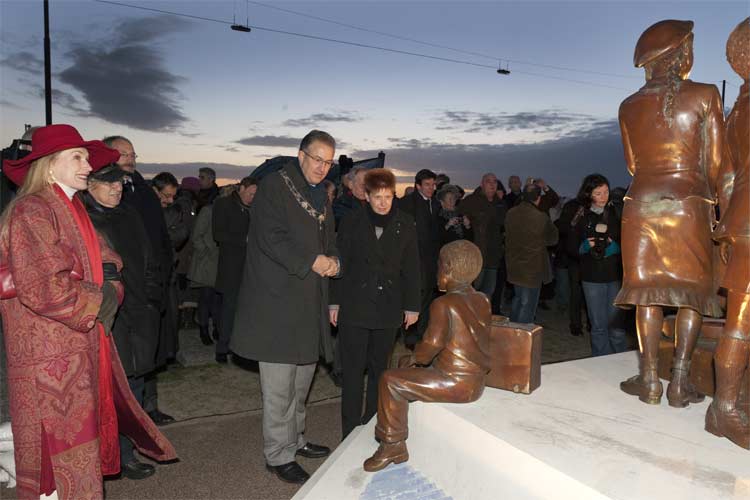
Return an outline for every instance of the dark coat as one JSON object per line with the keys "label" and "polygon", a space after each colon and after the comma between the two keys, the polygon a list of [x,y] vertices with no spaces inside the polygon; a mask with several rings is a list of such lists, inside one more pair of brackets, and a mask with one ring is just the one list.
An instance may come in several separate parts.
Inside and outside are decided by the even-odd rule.
{"label": "dark coat", "polygon": [[243,204],[236,192],[229,196],[216,199],[213,208],[213,236],[219,247],[219,261],[215,289],[221,293],[236,293],[239,289],[242,277],[246,257],[248,233],[250,222],[250,207]]}
{"label": "dark coat", "polygon": [[[150,241],[162,267],[161,271],[166,277],[170,273],[173,257],[172,245],[170,241],[161,205],[158,197],[151,186],[146,182],[139,172],[135,171],[129,175],[132,182],[126,183],[123,188],[122,204],[132,206],[140,215]],[[167,279],[165,277],[164,284],[166,286]]]}
{"label": "dark coat", "polygon": [[411,215],[415,219],[420,260],[421,278],[423,293],[437,287],[437,262],[440,248],[439,213],[442,205],[433,197],[430,201],[432,208],[431,214],[427,202],[416,189],[414,192],[399,199],[398,208]]}
{"label": "dark coat", "polygon": [[551,221],[548,215],[540,210],[534,205],[526,201],[522,202],[508,211],[505,223],[506,235],[506,261],[508,281],[513,284],[529,288],[537,288],[553,279],[547,247],[558,243],[558,230]]}
{"label": "dark coat", "polygon": [[[441,209],[438,216],[439,243],[441,248],[448,243],[459,240],[473,240],[473,232],[470,226],[469,229],[463,225],[463,216],[460,215],[457,210],[448,211]],[[448,225],[450,221],[455,218],[458,218],[460,222],[454,225]]]}
{"label": "dark coat", "polygon": [[338,320],[339,324],[371,329],[398,328],[404,321],[403,311],[420,312],[420,272],[415,221],[412,217],[394,206],[392,215],[380,238],[376,238],[375,229],[369,218],[369,208],[353,211],[342,219],[337,236],[337,245],[345,273],[341,279],[332,280],[330,304],[339,305],[340,310]]}
{"label": "dark coat", "polygon": [[[238,298],[231,344],[232,351],[245,358],[274,363],[307,364],[316,362],[321,355],[329,362],[332,358],[332,346],[328,314],[328,279],[320,277],[311,268],[318,254],[339,257],[335,244],[334,219],[329,206],[325,209],[325,220],[321,223],[301,207],[278,171],[268,175],[262,179],[251,209],[252,226],[248,238],[246,263]],[[312,205],[309,186],[303,176],[298,163],[296,159],[281,167],[298,191]]]}
{"label": "dark coat", "polygon": [[162,295],[158,272],[159,266],[147,235],[146,230],[137,213],[132,207],[122,204],[114,208],[105,208],[100,205],[87,193],[82,193],[82,198],[94,226],[112,248],[119,254],[123,261],[122,278],[125,293],[123,302],[118,311],[112,331],[119,356],[127,376],[139,376],[154,370],[156,352],[159,339],[159,310],[153,305],[160,302]]}
{"label": "dark coat", "polygon": [[504,203],[497,197],[492,201],[488,201],[481,188],[462,200],[458,208],[458,212],[470,218],[473,235],[473,242],[481,249],[483,261],[483,268],[498,269],[502,257],[503,243],[501,231],[504,223],[505,207]]}
{"label": "dark coat", "polygon": [[[600,283],[616,282],[622,280],[622,260],[619,248],[620,236],[620,221],[615,207],[610,203],[605,208],[604,214],[597,214],[588,209],[581,208],[581,212],[575,215],[573,221],[574,225],[566,237],[567,253],[580,261],[580,273],[581,281]],[[599,222],[607,225],[607,235],[614,243],[609,250],[612,254],[596,260],[589,251],[582,253],[580,251],[583,240],[593,235],[594,229]]]}
{"label": "dark coat", "polygon": [[353,211],[364,207],[367,202],[355,198],[351,191],[347,191],[333,201],[332,207],[336,223],[337,231],[343,217]]}
{"label": "dark coat", "polygon": [[197,200],[195,213],[199,213],[203,207],[213,204],[215,200],[219,197],[220,193],[220,189],[214,182],[212,186],[206,189],[200,189],[196,196]]}
{"label": "dark coat", "polygon": [[555,259],[554,261],[555,267],[568,269],[571,265],[577,265],[579,258],[578,254],[572,255],[569,252],[567,246],[569,233],[572,231],[572,221],[578,211],[581,207],[581,204],[576,197],[564,203],[559,217],[554,223],[559,232],[559,241],[555,253]]}

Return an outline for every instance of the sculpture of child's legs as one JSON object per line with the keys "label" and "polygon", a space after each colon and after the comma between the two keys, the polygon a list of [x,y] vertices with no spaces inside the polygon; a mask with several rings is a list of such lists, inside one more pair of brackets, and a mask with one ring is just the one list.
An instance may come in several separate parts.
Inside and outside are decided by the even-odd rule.
{"label": "sculpture of child's legs", "polygon": [[480,397],[484,388],[484,376],[448,375],[435,368],[399,368],[385,371],[379,382],[379,392],[377,422],[375,434],[381,443],[376,453],[364,463],[364,469],[370,473],[384,468],[391,462],[400,463],[409,459],[405,441],[408,435],[408,405],[410,401],[467,403],[474,401]]}

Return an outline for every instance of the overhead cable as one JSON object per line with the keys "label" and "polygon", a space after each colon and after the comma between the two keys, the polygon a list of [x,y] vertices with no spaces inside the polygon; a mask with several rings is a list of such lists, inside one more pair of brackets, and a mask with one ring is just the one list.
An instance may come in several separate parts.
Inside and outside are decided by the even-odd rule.
{"label": "overhead cable", "polygon": [[[247,27],[255,30],[321,41],[370,49],[433,60],[496,70],[497,66],[456,59],[385,47],[319,36],[248,24]],[[93,0],[98,3],[108,4],[159,13],[207,21],[232,26],[232,22],[200,16],[141,6],[108,0]],[[622,87],[550,75],[514,70],[514,73],[586,85],[627,91],[631,90]]]}
{"label": "overhead cable", "polygon": [[248,0],[249,3],[267,8],[324,22],[361,31],[432,47],[449,50],[469,55],[477,56],[495,61],[501,60],[513,63],[563,71],[575,72],[603,76],[632,79],[640,79],[642,76],[612,73],[544,64],[490,55],[483,53],[471,51],[425,41],[355,25],[318,16],[276,6],[262,2]]}

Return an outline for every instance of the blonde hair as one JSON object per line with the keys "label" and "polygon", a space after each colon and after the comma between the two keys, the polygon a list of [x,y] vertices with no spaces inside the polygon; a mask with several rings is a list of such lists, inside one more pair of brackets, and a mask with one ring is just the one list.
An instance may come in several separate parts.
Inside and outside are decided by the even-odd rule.
{"label": "blonde hair", "polygon": [[39,192],[52,185],[54,181],[50,171],[53,164],[57,159],[61,152],[57,152],[38,159],[31,163],[31,165],[22,185],[19,189],[16,196],[7,206],[0,216],[0,240],[5,242],[11,215],[16,204],[25,197]]}

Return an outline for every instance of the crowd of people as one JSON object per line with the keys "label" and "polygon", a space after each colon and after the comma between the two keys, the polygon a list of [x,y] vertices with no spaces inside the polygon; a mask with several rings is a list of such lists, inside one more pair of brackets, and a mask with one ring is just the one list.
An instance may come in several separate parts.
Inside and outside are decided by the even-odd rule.
{"label": "crowd of people", "polygon": [[[20,421],[31,390],[16,381],[39,376],[20,356],[23,346],[46,341],[61,351],[52,364],[48,353],[31,349],[34,366],[48,374],[49,382],[61,389],[77,383],[71,372],[98,381],[76,398],[88,413],[118,412],[119,443],[113,443],[113,429],[78,425],[84,410],[44,408],[27,425],[37,426],[17,448],[43,461],[41,467],[19,468],[19,490],[37,494],[64,488],[55,471],[78,438],[100,443],[101,450],[90,450],[104,474],[118,473],[135,480],[155,474],[155,466],[139,461],[133,448],[162,460],[174,457],[174,451],[155,426],[175,421],[159,409],[156,377],[179,354],[178,329],[196,321],[201,342],[215,346],[215,362],[228,363],[230,354],[259,362],[263,407],[264,452],[268,468],[285,481],[303,482],[309,477],[294,456],[325,457],[331,450],[305,440],[305,402],[319,358],[333,365],[333,376],[342,388],[342,437],[376,415],[379,378],[388,365],[398,334],[412,350],[427,330],[432,302],[441,292],[436,281],[440,247],[456,240],[471,240],[481,251],[483,267],[473,286],[491,300],[493,313],[508,315],[513,322],[533,323],[540,300],[555,299],[570,312],[571,334],[581,335],[583,298],[591,328],[592,355],[623,351],[626,346],[622,318],[612,304],[621,280],[619,220],[622,200],[611,199],[608,179],[595,173],[584,180],[578,197],[565,203],[543,179],[510,176],[507,189],[494,173],[483,174],[473,192],[451,183],[447,175],[421,169],[401,199],[396,196],[396,178],[390,170],[354,168],[343,176],[340,186],[326,178],[333,163],[336,142],[327,132],[311,131],[301,142],[298,157],[260,181],[248,175],[235,184],[218,187],[214,170],[201,167],[197,177],[178,178],[165,171],[148,180],[138,171],[135,144],[123,136],[109,136],[100,141],[84,141],[70,125],[51,125],[30,133],[31,154],[5,165],[4,172],[19,188],[2,217],[2,256],[15,293],[1,302],[11,377],[11,414]],[[56,436],[62,427],[75,436],[63,446]],[[86,335],[93,328],[101,329],[102,339]],[[75,476],[72,492],[85,479]],[[61,340],[67,334],[78,340],[72,343]],[[127,407],[131,419],[119,415]],[[32,334],[27,324],[40,326]]]}

